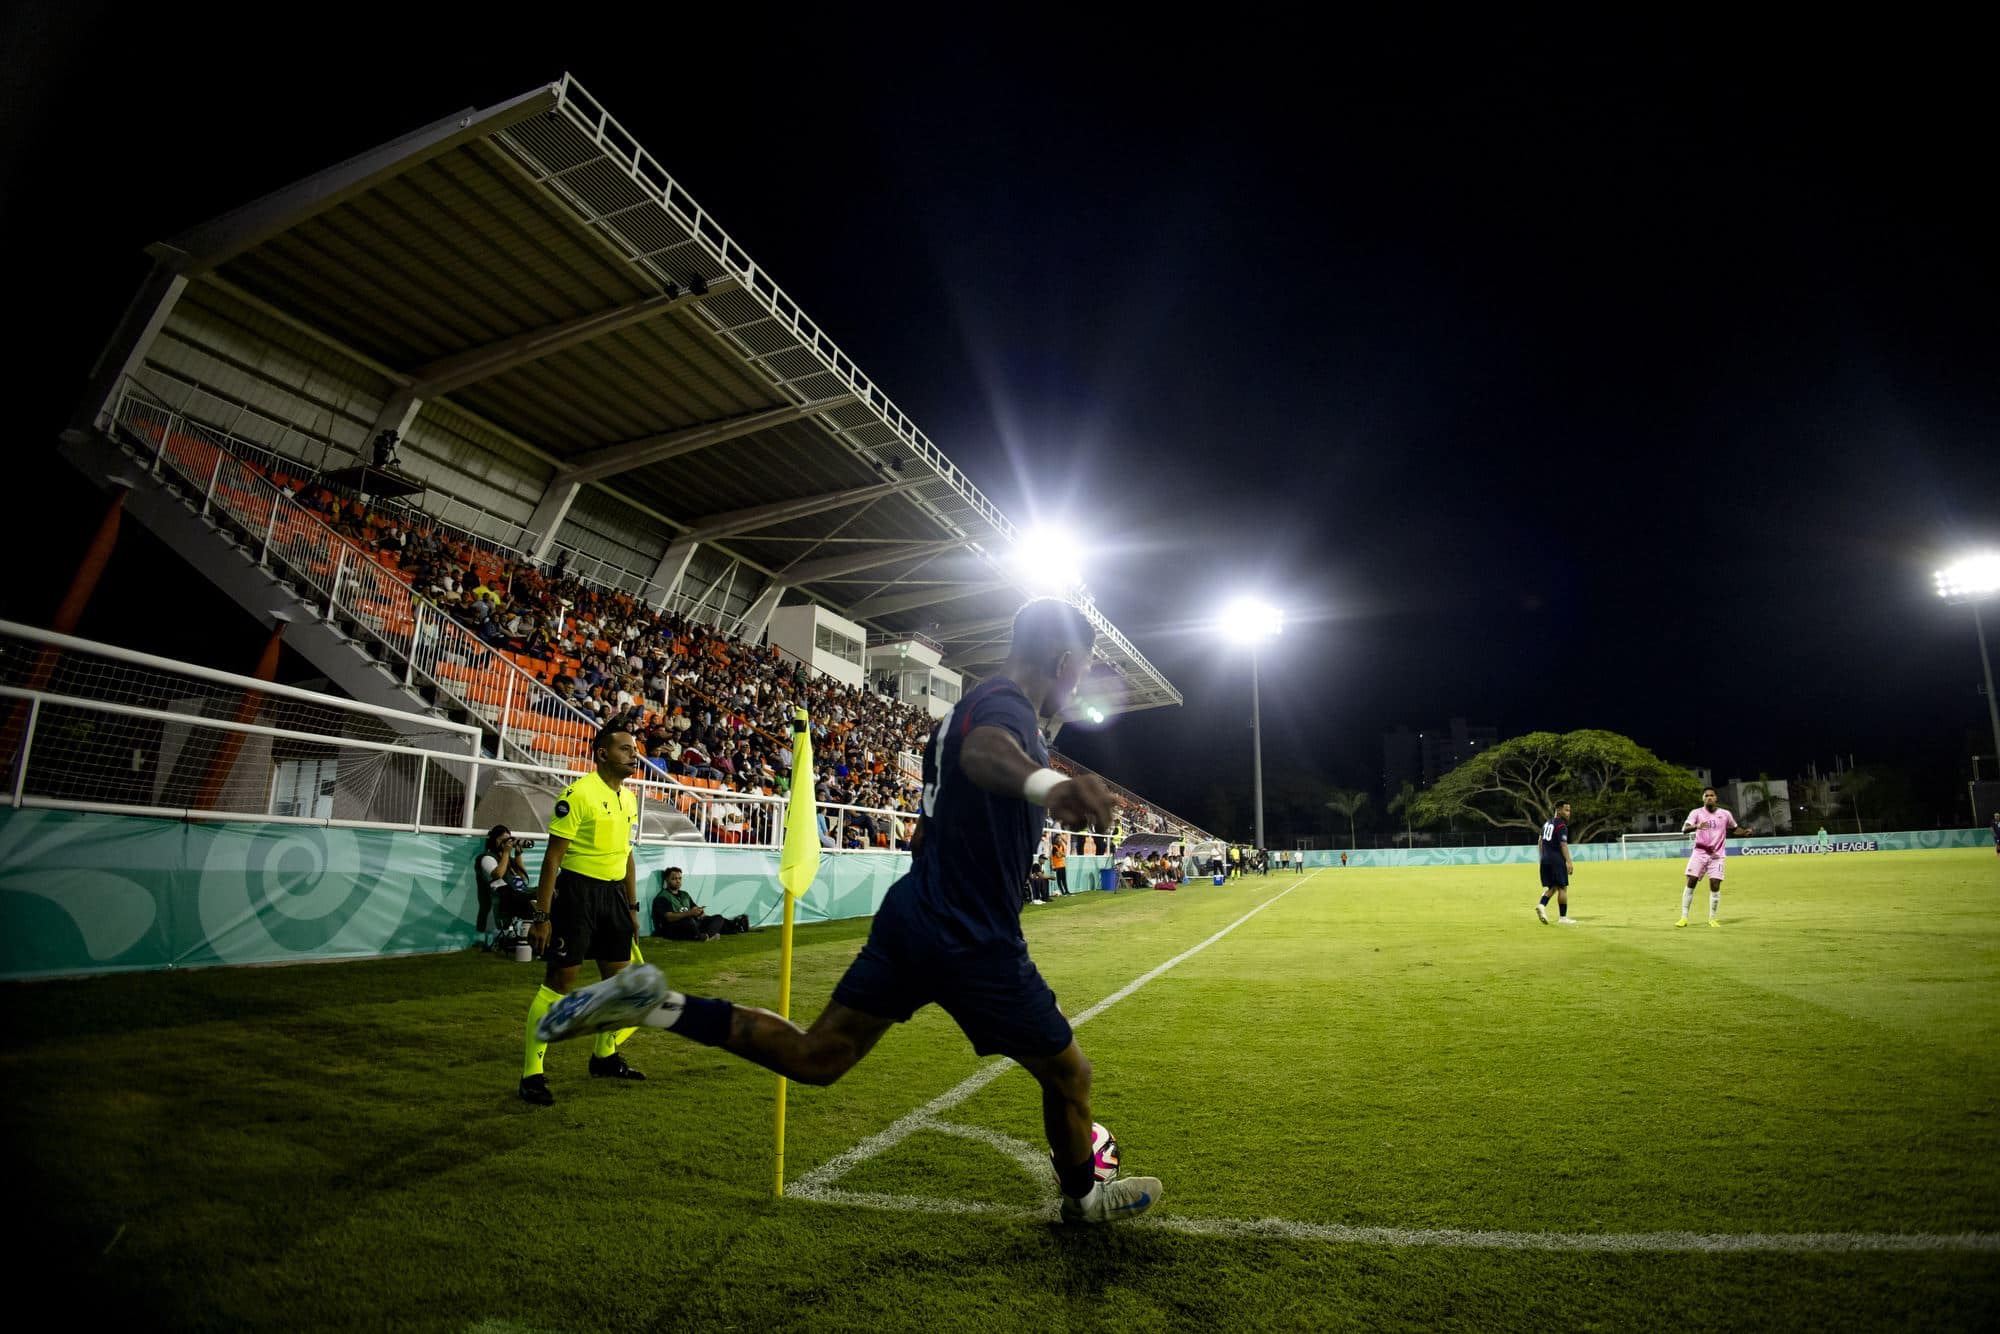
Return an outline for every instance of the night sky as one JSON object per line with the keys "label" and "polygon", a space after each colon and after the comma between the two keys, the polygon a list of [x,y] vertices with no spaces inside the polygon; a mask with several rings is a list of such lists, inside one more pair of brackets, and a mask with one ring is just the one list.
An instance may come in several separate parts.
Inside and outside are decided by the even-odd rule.
{"label": "night sky", "polygon": [[[17,459],[37,459],[141,275],[143,245],[456,109],[490,104],[571,70],[1017,522],[1069,518],[1096,543],[1087,579],[1102,608],[1187,696],[1185,709],[1135,715],[1067,747],[1111,776],[1196,817],[1213,785],[1248,793],[1248,664],[1203,629],[1204,615],[1231,592],[1262,589],[1292,620],[1263,666],[1267,766],[1353,787],[1377,783],[1383,730],[1466,717],[1510,733],[1604,726],[1717,776],[1790,775],[1837,753],[1910,768],[1945,816],[1974,741],[1989,749],[1970,614],[1935,599],[1929,573],[1955,547],[2000,544],[2000,331],[1991,81],[1971,34],[1936,28],[1826,35],[1574,28],[1091,31],[1068,19],[1000,30],[781,28],[755,8],[713,31],[685,19],[613,33],[502,24],[500,37],[418,31],[345,8],[252,52],[237,28],[171,14],[135,26],[102,7],[10,9],[0,196],[12,255],[33,258],[12,322],[42,332],[17,368]],[[65,572],[83,542],[17,525]],[[127,600],[116,623],[143,639],[155,611]],[[64,524],[94,507],[83,491],[51,505]],[[126,571],[106,591],[129,600],[142,581]]]}

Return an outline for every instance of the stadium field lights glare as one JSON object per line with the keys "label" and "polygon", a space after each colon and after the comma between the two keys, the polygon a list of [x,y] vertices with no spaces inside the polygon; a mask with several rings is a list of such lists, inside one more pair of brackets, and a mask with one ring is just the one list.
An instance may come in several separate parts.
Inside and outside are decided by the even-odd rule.
{"label": "stadium field lights glare", "polygon": [[1949,599],[1974,599],[2000,593],[2000,552],[1982,552],[1971,554],[1936,572],[1935,577],[1938,596]]}
{"label": "stadium field lights glare", "polygon": [[1283,628],[1283,612],[1256,597],[1243,596],[1232,600],[1223,608],[1217,623],[1225,636],[1231,642],[1254,647],[1280,634]]}
{"label": "stadium field lights glare", "polygon": [[1218,629],[1229,642],[1247,646],[1251,650],[1253,747],[1254,846],[1261,850],[1265,845],[1265,836],[1261,758],[1261,711],[1259,698],[1258,659],[1260,647],[1283,632],[1283,612],[1258,597],[1245,595],[1234,598],[1223,607],[1217,619]]}
{"label": "stadium field lights glare", "polygon": [[1035,597],[1065,594],[1083,582],[1083,551],[1064,528],[1053,524],[1039,524],[1021,534],[1009,559],[1015,574],[1026,591]]}
{"label": "stadium field lights glare", "polygon": [[[2000,593],[2000,552],[1981,551],[1968,554],[1935,573],[1937,595],[1953,603],[1968,604],[1972,607],[1975,636],[1979,645],[1987,706],[1996,763],[2000,765],[2000,697],[1996,697],[1994,680],[1979,603]],[[1981,814],[1973,787],[1967,789],[1973,800],[1973,823],[1979,823]],[[1978,773],[1976,756],[1973,772]]]}
{"label": "stadium field lights glare", "polygon": [[[1016,579],[1032,597],[1066,596],[1083,584],[1084,551],[1063,526],[1051,523],[1040,523],[1029,529],[1018,538],[1008,560]],[[1104,710],[1095,704],[1079,701],[1081,718],[1093,724],[1104,724],[1106,717]]]}

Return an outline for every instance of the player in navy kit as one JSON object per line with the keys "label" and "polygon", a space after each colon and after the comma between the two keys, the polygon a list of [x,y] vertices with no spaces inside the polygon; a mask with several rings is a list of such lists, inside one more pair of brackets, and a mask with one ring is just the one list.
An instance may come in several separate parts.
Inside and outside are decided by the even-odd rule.
{"label": "player in navy kit", "polygon": [[1560,802],[1542,828],[1539,841],[1542,894],[1536,908],[1538,919],[1544,924],[1550,924],[1546,908],[1551,895],[1558,896],[1559,920],[1564,925],[1574,925],[1567,911],[1567,889],[1573,870],[1567,822],[1572,810],[1569,802]]}
{"label": "player in navy kit", "polygon": [[1052,993],[1029,957],[1020,929],[1021,892],[1048,811],[1064,828],[1110,828],[1113,797],[1094,775],[1070,777],[1049,768],[1044,726],[1054,729],[1089,667],[1095,631],[1081,611],[1052,598],[1028,602],[1015,616],[1010,656],[997,674],[970,690],[937,725],[924,757],[923,809],[910,871],[891,887],[874,919],[868,941],[811,1027],[803,1029],[768,1011],[667,991],[656,969],[631,968],[551,1011],[541,1030],[550,1040],[640,1022],[723,1048],[796,1081],[829,1085],[862,1059],[886,1030],[932,1002],[949,1012],[980,1054],[1004,1054],[1023,1066],[1041,1085],[1044,1126],[1061,1190],[1064,1222],[1097,1223],[1138,1216],[1160,1197],[1160,1181],[1146,1176],[1096,1182],[1089,1097],[1092,1071]]}

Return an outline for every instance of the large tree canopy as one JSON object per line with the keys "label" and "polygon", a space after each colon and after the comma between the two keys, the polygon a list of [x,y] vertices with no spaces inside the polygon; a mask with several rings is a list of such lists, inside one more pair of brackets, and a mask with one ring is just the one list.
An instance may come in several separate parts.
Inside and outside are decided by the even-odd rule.
{"label": "large tree canopy", "polygon": [[1415,810],[1435,821],[1456,815],[1480,820],[1497,829],[1538,830],[1560,800],[1572,802],[1571,839],[1577,843],[1628,827],[1639,814],[1699,804],[1701,784],[1692,771],[1667,763],[1625,736],[1602,730],[1585,730],[1562,734],[1538,732],[1506,741],[1448,772],[1416,799]]}

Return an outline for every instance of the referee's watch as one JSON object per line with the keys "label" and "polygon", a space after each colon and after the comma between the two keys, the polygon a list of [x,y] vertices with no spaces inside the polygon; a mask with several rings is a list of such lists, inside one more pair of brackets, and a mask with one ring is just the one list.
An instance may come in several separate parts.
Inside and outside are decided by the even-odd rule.
{"label": "referee's watch", "polygon": [[540,924],[547,923],[550,919],[550,914],[544,911],[537,910],[531,915],[530,920],[531,924]]}

